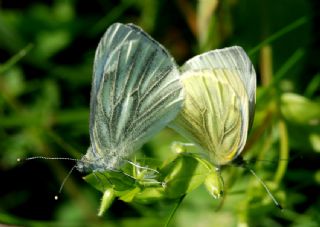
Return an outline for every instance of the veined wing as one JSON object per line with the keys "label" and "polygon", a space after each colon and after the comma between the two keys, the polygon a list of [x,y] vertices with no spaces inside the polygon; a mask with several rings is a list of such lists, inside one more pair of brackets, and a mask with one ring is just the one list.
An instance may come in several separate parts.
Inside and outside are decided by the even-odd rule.
{"label": "veined wing", "polygon": [[[178,132],[201,147],[209,156],[210,161],[218,166],[223,165],[233,160],[241,151],[246,140],[247,134],[242,113],[248,109],[248,101],[245,106],[241,103],[241,98],[248,99],[245,89],[239,76],[234,76],[238,71],[230,69],[207,69],[205,70],[189,70],[183,73],[181,77],[185,93],[185,100],[183,108],[179,115],[171,125]],[[238,83],[237,91],[230,83],[230,78],[235,79],[234,83]]]}
{"label": "veined wing", "polygon": [[[152,136],[163,128],[170,121],[176,116],[180,109],[183,99],[182,85],[179,80],[179,72],[174,61],[167,51],[158,43],[139,28],[131,24],[127,25],[116,23],[109,27],[99,44],[95,55],[94,72],[91,95],[90,114],[90,134],[93,155],[97,158],[107,159],[113,157],[117,157],[117,160],[127,157],[134,151],[138,149]],[[110,168],[117,167],[118,161],[113,164],[108,163]]]}
{"label": "veined wing", "polygon": [[[249,130],[251,127],[253,122],[255,106],[256,94],[256,74],[253,66],[249,58],[245,52],[241,47],[237,46],[236,46],[210,51],[200,55],[194,57],[187,61],[181,68],[183,72],[190,70],[207,69],[218,69],[216,68],[233,69],[239,71],[239,73],[233,75],[240,77],[240,78],[245,88],[249,98]],[[231,83],[233,80],[231,78]],[[237,86],[237,84],[234,85]]]}

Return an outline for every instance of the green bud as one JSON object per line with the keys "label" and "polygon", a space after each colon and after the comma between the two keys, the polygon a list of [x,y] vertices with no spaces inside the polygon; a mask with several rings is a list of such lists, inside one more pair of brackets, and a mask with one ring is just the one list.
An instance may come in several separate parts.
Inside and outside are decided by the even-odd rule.
{"label": "green bud", "polygon": [[171,150],[176,153],[178,154],[186,152],[186,148],[183,143],[179,142],[173,142],[171,146]]}
{"label": "green bud", "polygon": [[112,188],[108,188],[108,189],[104,191],[101,202],[98,214],[98,216],[102,216],[105,212],[107,210],[108,210],[112,203],[115,197],[114,190]]}
{"label": "green bud", "polygon": [[216,199],[219,199],[223,194],[223,180],[222,178],[219,170],[215,171],[212,171],[206,178],[204,184],[209,193]]}
{"label": "green bud", "polygon": [[320,124],[320,113],[319,102],[316,102],[299,95],[292,93],[286,93],[281,96],[281,109],[282,113],[286,119],[290,121],[298,124],[314,126],[319,126]]}

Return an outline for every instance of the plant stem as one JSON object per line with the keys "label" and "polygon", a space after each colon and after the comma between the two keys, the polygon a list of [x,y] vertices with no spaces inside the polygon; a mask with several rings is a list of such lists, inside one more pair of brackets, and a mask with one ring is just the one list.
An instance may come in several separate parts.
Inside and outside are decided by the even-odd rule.
{"label": "plant stem", "polygon": [[305,16],[303,17],[302,17],[285,27],[280,30],[272,35],[250,50],[248,54],[249,54],[249,56],[254,54],[265,45],[270,43],[276,40],[286,34],[294,30],[308,22],[309,18]]}
{"label": "plant stem", "polygon": [[186,195],[184,195],[180,197],[178,202],[175,206],[170,215],[165,225],[165,227],[168,227],[174,215],[182,202]]}

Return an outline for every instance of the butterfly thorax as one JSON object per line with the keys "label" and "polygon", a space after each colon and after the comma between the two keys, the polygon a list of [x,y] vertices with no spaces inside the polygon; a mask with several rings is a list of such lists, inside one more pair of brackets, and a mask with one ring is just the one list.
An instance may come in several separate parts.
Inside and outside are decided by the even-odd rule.
{"label": "butterfly thorax", "polygon": [[113,170],[120,166],[120,165],[123,160],[121,157],[115,155],[107,156],[102,156],[97,153],[95,153],[91,147],[89,147],[86,154],[77,162],[77,166],[75,167],[79,170],[78,171],[87,173],[90,172],[103,172],[107,170]]}

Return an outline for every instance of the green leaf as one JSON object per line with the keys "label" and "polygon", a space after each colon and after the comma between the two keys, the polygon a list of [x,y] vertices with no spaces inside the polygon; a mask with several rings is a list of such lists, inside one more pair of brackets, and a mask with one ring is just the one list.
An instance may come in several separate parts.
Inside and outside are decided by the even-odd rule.
{"label": "green leaf", "polygon": [[147,187],[135,195],[134,200],[135,202],[147,204],[147,203],[151,203],[157,201],[162,200],[164,199],[166,195],[165,192],[165,188],[161,186],[157,186],[159,187]]}
{"label": "green leaf", "polygon": [[208,168],[200,163],[199,161],[190,155],[186,154],[180,155],[173,161],[159,171],[164,175],[163,181],[165,184],[165,195],[169,198],[179,198],[185,194],[190,192],[202,184],[209,172]]}
{"label": "green leaf", "polygon": [[136,180],[131,177],[127,175],[126,175],[122,172],[111,171],[107,171],[103,173],[96,173],[94,172],[84,177],[85,182],[86,181],[95,188],[100,191],[103,192],[108,188],[112,188],[116,191],[126,191],[131,189],[135,187]]}

